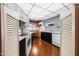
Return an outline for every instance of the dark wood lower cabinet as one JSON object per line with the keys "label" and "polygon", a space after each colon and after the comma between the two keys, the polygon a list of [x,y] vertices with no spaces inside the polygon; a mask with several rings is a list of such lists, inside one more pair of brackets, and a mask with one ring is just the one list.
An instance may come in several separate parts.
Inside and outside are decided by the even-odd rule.
{"label": "dark wood lower cabinet", "polygon": [[41,32],[41,39],[51,44],[52,44],[52,33],[45,32]]}
{"label": "dark wood lower cabinet", "polygon": [[26,38],[25,38],[19,42],[19,52],[20,56],[26,56]]}

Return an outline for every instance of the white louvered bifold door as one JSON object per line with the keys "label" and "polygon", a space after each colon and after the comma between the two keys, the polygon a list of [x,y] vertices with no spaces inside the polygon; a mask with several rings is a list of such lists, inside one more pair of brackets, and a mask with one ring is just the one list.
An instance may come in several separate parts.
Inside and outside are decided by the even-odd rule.
{"label": "white louvered bifold door", "polygon": [[73,56],[74,54],[74,48],[75,50],[74,45],[73,31],[73,21],[72,17],[73,19],[72,14],[70,14],[66,13],[69,14],[62,17],[64,17],[61,22],[62,27],[61,28],[61,33],[62,31],[61,38],[62,36],[61,41],[61,55],[69,56]]}
{"label": "white louvered bifold door", "polygon": [[[15,13],[15,16],[13,12],[11,12],[11,10],[4,8],[4,40],[3,44],[4,46],[3,51],[4,49],[4,54],[2,55],[9,56],[15,56],[19,55],[19,47],[18,34],[18,21],[16,17],[13,17],[18,15]],[[12,16],[12,15],[13,15],[14,16]]]}

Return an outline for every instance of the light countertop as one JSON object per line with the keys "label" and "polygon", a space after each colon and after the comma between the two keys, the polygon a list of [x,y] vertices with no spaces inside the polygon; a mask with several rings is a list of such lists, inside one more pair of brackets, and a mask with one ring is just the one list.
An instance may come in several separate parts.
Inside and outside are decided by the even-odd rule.
{"label": "light countertop", "polygon": [[19,41],[20,41],[25,38],[27,37],[25,36],[19,36]]}

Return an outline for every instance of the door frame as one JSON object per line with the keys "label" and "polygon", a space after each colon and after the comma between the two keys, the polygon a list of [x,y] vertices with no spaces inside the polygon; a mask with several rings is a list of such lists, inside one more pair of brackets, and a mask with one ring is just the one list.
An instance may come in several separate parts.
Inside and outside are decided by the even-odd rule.
{"label": "door frame", "polygon": [[79,56],[79,4],[75,4],[75,56]]}

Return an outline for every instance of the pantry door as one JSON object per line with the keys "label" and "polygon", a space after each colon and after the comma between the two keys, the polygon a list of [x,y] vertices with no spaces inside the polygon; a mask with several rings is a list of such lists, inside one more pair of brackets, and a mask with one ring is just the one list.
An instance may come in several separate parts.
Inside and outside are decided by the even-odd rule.
{"label": "pantry door", "polygon": [[15,12],[9,9],[4,5],[3,6],[3,16],[2,14],[3,18],[4,19],[1,19],[2,28],[1,26],[2,30],[1,28],[2,31],[2,55],[7,56],[18,56],[19,54],[19,41],[18,37],[19,39],[18,32],[19,21],[18,18],[19,20],[18,13]]}

